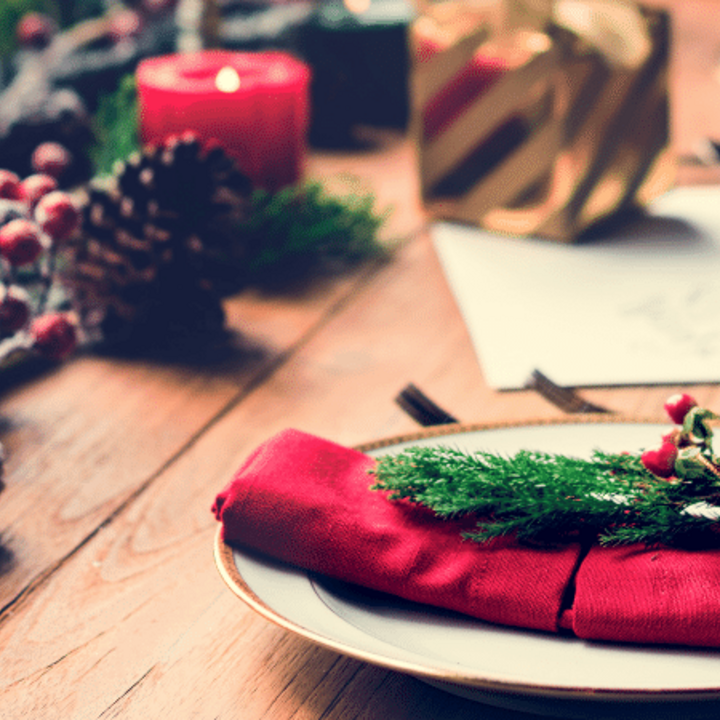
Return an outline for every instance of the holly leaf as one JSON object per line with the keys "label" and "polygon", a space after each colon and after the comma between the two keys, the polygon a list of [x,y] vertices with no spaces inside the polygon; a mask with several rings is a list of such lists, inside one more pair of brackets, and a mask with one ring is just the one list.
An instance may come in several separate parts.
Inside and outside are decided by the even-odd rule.
{"label": "holly leaf", "polygon": [[710,420],[715,420],[720,419],[720,416],[707,409],[696,406],[689,410],[684,419],[683,424],[683,432],[696,444],[708,447],[713,436],[713,431],[708,422]]}
{"label": "holly leaf", "polygon": [[706,467],[702,461],[700,447],[694,446],[679,449],[678,455],[675,461],[675,473],[679,478],[688,479],[703,477],[706,473]]}

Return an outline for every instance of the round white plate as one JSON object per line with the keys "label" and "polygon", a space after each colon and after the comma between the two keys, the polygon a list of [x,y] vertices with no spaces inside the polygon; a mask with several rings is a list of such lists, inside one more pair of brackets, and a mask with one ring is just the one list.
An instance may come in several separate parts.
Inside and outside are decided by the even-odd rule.
{"label": "round white plate", "polygon": [[[227,546],[218,533],[216,537],[216,563],[226,583],[243,600],[269,620],[337,652],[412,675],[454,693],[496,706],[566,718],[720,718],[720,650],[593,643],[572,638],[487,624],[465,616],[407,602],[313,574],[251,552]],[[502,427],[448,426],[407,437],[376,442],[359,448],[374,455],[396,452],[410,445],[446,444],[468,451],[480,449],[509,454],[523,448],[587,457],[593,449],[638,451],[655,446],[669,425],[608,421],[595,418],[577,422]]]}

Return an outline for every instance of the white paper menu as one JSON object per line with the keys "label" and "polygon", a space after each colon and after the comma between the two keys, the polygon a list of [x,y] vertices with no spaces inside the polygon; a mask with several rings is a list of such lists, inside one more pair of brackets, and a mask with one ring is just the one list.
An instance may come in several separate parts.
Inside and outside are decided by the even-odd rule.
{"label": "white paper menu", "polygon": [[454,223],[436,223],[432,230],[435,247],[470,334],[488,385],[502,390],[522,387],[537,368],[559,385],[574,386],[709,382],[720,381],[720,187],[675,188],[652,204],[648,216],[628,223],[613,235],[571,245],[546,240],[509,237]]}

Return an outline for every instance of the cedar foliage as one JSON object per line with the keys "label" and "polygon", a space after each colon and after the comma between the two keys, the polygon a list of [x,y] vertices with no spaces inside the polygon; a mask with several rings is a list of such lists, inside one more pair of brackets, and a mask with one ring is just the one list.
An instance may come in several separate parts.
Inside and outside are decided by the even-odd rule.
{"label": "cedar foliage", "polygon": [[477,528],[466,537],[482,543],[499,536],[514,535],[521,541],[554,543],[581,539],[612,545],[640,544],[703,547],[720,545],[720,479],[717,459],[711,452],[712,431],[707,421],[718,416],[696,407],[686,418],[674,477],[658,478],[644,466],[640,455],[615,454],[594,450],[589,460],[526,450],[507,456],[485,452],[467,453],[452,447],[412,447],[397,454],[380,457],[374,471],[372,489],[387,492],[390,501],[404,500],[430,508],[442,519],[471,515],[477,519]]}

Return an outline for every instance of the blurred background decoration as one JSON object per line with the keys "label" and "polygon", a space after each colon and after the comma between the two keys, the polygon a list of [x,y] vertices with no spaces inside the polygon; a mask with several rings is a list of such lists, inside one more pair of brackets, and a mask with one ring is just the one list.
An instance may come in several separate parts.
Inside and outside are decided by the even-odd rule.
{"label": "blurred background decoration", "polygon": [[412,30],[414,123],[419,146],[423,198],[435,216],[466,222],[511,235],[534,236],[571,242],[595,225],[628,209],[642,208],[673,185],[675,164],[670,148],[668,77],[670,58],[670,19],[665,11],[622,0],[516,0],[459,3],[442,1],[426,3]]}
{"label": "blurred background decoration", "polygon": [[[87,113],[94,114],[103,97],[116,90],[125,74],[133,73],[141,59],[173,53],[212,48],[246,51],[286,50],[307,63],[312,72],[310,142],[317,147],[350,148],[358,144],[357,127],[365,125],[406,129],[409,120],[408,61],[407,45],[408,31],[414,12],[408,0],[321,0],[127,0],[123,3],[102,0],[12,0],[0,6],[0,109],[0,164],[22,171],[22,157],[35,136],[51,134],[73,144],[81,166],[81,148],[88,143]],[[68,125],[71,115],[74,127],[56,128],[60,114]],[[89,171],[87,166],[78,168],[78,176]]]}
{"label": "blurred background decoration", "polygon": [[[225,338],[223,299],[251,285],[274,293],[296,289],[316,276],[345,270],[369,258],[387,257],[387,248],[377,238],[387,212],[376,209],[374,199],[350,189],[347,196],[329,195],[320,182],[305,181],[305,160],[312,117],[334,137],[319,137],[319,144],[337,146],[341,126],[342,143],[352,146],[354,125],[371,121],[403,127],[408,117],[405,67],[407,14],[392,51],[399,64],[394,91],[381,95],[384,58],[374,58],[376,33],[397,20],[397,12],[377,15],[377,23],[357,23],[353,12],[337,5],[326,21],[325,7],[299,0],[280,2],[169,0],[137,0],[125,2],[28,2],[5,4],[1,11],[2,82],[0,86],[0,167],[20,177],[52,174],[55,185],[69,192],[82,223],[71,239],[52,251],[52,272],[45,276],[46,289],[74,311],[83,343],[124,351],[186,351],[194,344]],[[334,49],[317,60],[327,66],[315,73],[304,50],[311,40],[319,52],[325,39]],[[333,54],[348,52],[350,35],[364,38],[343,61]],[[390,117],[383,117],[379,108],[389,107]]]}
{"label": "blurred background decoration", "polygon": [[[377,234],[385,215],[366,197],[329,197],[320,185],[305,183],[307,147],[360,151],[369,138],[364,128],[411,129],[416,140],[423,199],[432,214],[507,233],[572,241],[596,223],[628,207],[643,206],[673,182],[667,94],[670,25],[666,13],[621,0],[435,0],[413,6],[406,0],[157,0],[49,2],[5,2],[1,11],[0,166],[24,178],[38,171],[37,148],[44,146],[41,171],[58,161],[63,169],[53,176],[60,188],[72,191],[85,224],[65,261],[83,321],[95,316],[84,305],[89,297],[102,298],[103,336],[138,338],[126,325],[147,320],[150,328],[188,318],[187,332],[222,324],[222,293],[260,283],[277,290],[311,274],[383,254]],[[232,278],[207,275],[209,257],[223,259]],[[118,301],[127,291],[127,272],[139,299]],[[200,306],[182,308],[182,287]],[[111,307],[122,308],[123,322],[109,320]],[[143,337],[160,338],[151,328]]]}
{"label": "blurred background decoration", "polygon": [[406,0],[327,0],[318,5],[300,34],[299,51],[313,70],[310,143],[319,147],[351,147],[358,141],[357,130],[363,126],[405,129],[410,121],[409,83],[408,29],[414,13]]}
{"label": "blurred background decoration", "polygon": [[[63,360],[74,352],[80,340],[80,328],[71,308],[67,293],[63,292],[57,276],[57,259],[63,249],[80,231],[80,214],[71,197],[58,189],[54,176],[38,172],[23,178],[5,169],[0,169],[0,369],[5,370],[31,358],[52,363]],[[45,167],[48,172],[60,173],[63,168],[59,165]]]}

